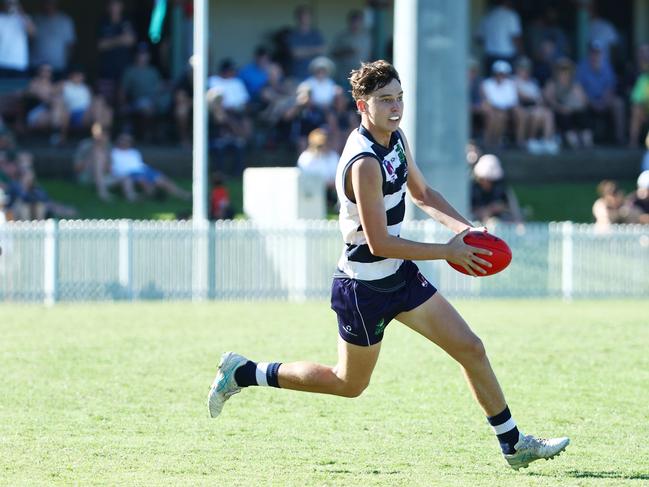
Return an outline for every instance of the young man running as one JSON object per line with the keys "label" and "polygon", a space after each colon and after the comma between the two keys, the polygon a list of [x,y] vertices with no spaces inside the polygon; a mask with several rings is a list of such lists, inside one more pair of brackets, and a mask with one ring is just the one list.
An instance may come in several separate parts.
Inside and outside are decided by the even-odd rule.
{"label": "young man running", "polygon": [[[392,65],[383,60],[363,65],[351,75],[352,94],[361,117],[361,126],[349,136],[338,166],[336,186],[340,204],[340,226],[345,244],[332,285],[332,307],[337,314],[339,334],[338,363],[332,367],[309,362],[279,363],[254,362],[230,351],[223,355],[208,397],[209,414],[218,417],[227,398],[249,386],[266,386],[349,397],[358,397],[367,386],[378,358],[385,327],[393,318],[406,325],[442,348],[461,365],[470,388],[496,434],[506,460],[513,469],[526,468],[533,460],[554,458],[570,443],[568,438],[542,439],[520,433],[511,415],[482,343],[459,314],[420,272],[412,260],[445,259],[463,266],[471,275],[483,274],[490,264],[479,256],[489,251],[466,245],[462,239],[473,226],[438,193],[429,187],[413,158],[404,135],[398,128],[403,112],[402,90],[398,74]],[[406,187],[417,206],[457,234],[446,244],[421,243],[400,238],[400,227],[404,217]]]}

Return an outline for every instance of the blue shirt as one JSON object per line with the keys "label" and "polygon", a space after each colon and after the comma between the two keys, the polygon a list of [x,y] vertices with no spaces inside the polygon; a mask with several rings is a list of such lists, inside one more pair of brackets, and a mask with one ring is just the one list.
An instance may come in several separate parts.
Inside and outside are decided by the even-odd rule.
{"label": "blue shirt", "polygon": [[249,94],[253,98],[258,98],[259,95],[262,89],[268,82],[268,75],[266,71],[258,66],[256,63],[252,62],[243,67],[239,72],[238,76],[244,83]]}
{"label": "blue shirt", "polygon": [[615,90],[616,82],[616,77],[610,65],[607,61],[603,61],[599,71],[596,71],[587,60],[582,60],[577,69],[577,78],[584,89],[589,99],[596,102],[602,100],[607,92]]}

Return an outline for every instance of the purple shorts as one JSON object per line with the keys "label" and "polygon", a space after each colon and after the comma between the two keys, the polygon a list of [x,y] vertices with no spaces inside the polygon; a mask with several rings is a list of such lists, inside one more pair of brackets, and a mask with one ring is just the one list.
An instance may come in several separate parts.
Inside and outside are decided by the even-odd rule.
{"label": "purple shorts", "polygon": [[412,310],[426,301],[438,291],[420,272],[417,266],[413,262],[405,260],[388,286],[384,286],[376,281],[363,281],[349,278],[335,276],[333,280],[331,298],[331,306],[337,315],[339,333],[342,339],[349,343],[361,346],[368,346],[378,343],[382,340],[385,329],[391,320],[396,317],[399,313]]}

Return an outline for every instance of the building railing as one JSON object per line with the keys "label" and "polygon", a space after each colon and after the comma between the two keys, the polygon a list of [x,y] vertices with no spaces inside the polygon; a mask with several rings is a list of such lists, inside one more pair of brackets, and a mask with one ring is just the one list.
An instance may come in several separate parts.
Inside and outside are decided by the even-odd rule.
{"label": "building railing", "polygon": [[[170,300],[248,300],[271,299],[283,300],[328,299],[333,270],[343,247],[336,221],[303,221],[277,226],[264,225],[250,221],[222,221],[197,225],[191,222],[50,220],[43,222],[11,222],[0,226],[0,301],[37,302],[165,299]],[[490,230],[508,242],[513,252],[513,262],[499,275],[477,279],[460,274],[442,261],[417,262],[422,271],[445,295],[460,297],[561,297],[566,298],[649,297],[649,226],[618,225],[602,232],[593,225],[566,223],[502,225]],[[431,221],[405,223],[402,232],[404,238],[430,242],[446,242],[451,236],[449,231]]]}

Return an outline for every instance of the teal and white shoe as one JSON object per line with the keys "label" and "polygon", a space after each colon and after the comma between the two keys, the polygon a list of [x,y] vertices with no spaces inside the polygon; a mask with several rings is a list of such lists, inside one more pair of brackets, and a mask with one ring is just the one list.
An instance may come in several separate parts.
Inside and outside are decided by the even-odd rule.
{"label": "teal and white shoe", "polygon": [[224,403],[233,395],[240,392],[241,388],[237,385],[234,376],[236,369],[247,362],[248,359],[233,352],[226,352],[221,357],[216,376],[212,384],[209,392],[207,401],[210,417],[215,418],[221,413]]}
{"label": "teal and white shoe", "polygon": [[541,459],[549,460],[560,454],[567,447],[570,442],[569,438],[565,437],[549,439],[537,438],[530,435],[527,436],[520,434],[519,440],[514,447],[516,453],[510,454],[504,454],[505,459],[513,469],[527,468],[531,462]]}

